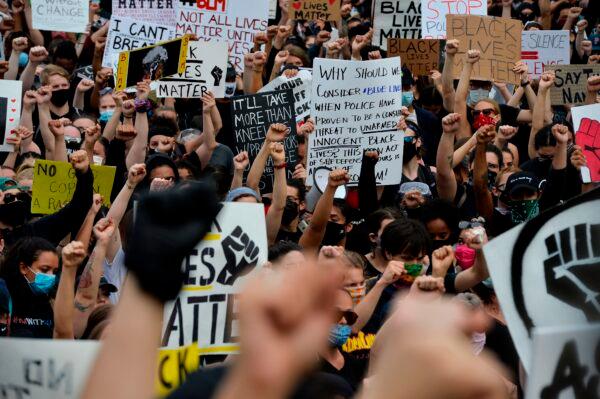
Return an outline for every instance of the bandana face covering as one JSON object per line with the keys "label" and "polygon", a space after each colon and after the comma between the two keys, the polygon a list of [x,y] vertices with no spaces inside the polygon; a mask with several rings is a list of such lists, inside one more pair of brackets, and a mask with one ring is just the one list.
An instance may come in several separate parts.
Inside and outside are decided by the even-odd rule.
{"label": "bandana face covering", "polygon": [[528,221],[534,218],[539,215],[539,200],[535,199],[533,200],[511,201],[509,205],[511,212],[511,218],[513,223],[518,224]]}
{"label": "bandana face covering", "polygon": [[354,306],[358,305],[364,298],[366,294],[366,284],[364,283],[360,285],[361,286],[346,288],[346,289],[352,298]]}

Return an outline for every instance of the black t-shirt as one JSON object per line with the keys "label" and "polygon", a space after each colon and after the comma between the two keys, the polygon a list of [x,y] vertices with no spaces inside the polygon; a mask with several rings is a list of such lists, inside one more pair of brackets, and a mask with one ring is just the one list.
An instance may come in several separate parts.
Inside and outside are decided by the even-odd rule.
{"label": "black t-shirt", "polygon": [[516,225],[512,221],[510,212],[504,213],[500,212],[499,208],[494,208],[491,223],[487,224],[488,235],[491,237],[496,237],[509,230]]}
{"label": "black t-shirt", "polygon": [[365,376],[368,366],[370,358],[370,351],[375,340],[376,335],[371,332],[366,332],[361,331],[357,334],[352,334],[346,343],[339,348],[343,355],[347,364],[350,379],[349,383],[356,389]]}
{"label": "black t-shirt", "polygon": [[365,373],[367,364],[366,361],[341,350],[340,351],[344,359],[344,366],[339,370],[324,359],[320,359],[320,365],[319,370],[323,372],[340,376],[346,380],[355,391],[361,383]]}
{"label": "black t-shirt", "polygon": [[519,367],[519,358],[508,328],[499,322],[494,320],[493,324],[490,329],[486,332],[486,338],[485,349],[492,351],[498,358],[512,373],[509,380],[518,385]]}
{"label": "black t-shirt", "polygon": [[277,235],[276,239],[277,243],[279,241],[288,241],[296,243],[298,243],[303,233],[299,230],[294,231],[296,232],[283,231],[285,230],[280,229]]}
{"label": "black t-shirt", "polygon": [[521,164],[520,169],[524,171],[532,173],[540,179],[547,179],[550,172],[552,161],[553,160],[547,159],[534,158],[527,161],[525,163]]}
{"label": "black t-shirt", "polygon": [[477,217],[477,213],[475,201],[475,196],[472,184],[458,184],[457,187],[455,196],[454,203],[457,207],[459,209],[459,213],[462,220],[470,220]]}

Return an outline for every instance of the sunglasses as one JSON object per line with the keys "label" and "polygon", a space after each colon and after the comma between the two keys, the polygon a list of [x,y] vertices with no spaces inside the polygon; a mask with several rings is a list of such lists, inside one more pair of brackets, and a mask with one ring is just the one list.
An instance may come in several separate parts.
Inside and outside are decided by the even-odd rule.
{"label": "sunglasses", "polygon": [[4,204],[7,204],[15,202],[24,202],[28,200],[29,199],[29,195],[27,193],[21,192],[20,193],[14,194],[11,193],[5,194],[3,201],[4,201]]}
{"label": "sunglasses", "polygon": [[415,142],[417,138],[414,136],[404,136],[404,143],[411,143]]}
{"label": "sunglasses", "polygon": [[41,155],[35,152],[27,152],[21,155],[25,159],[31,158],[36,159],[40,159],[41,157]]}
{"label": "sunglasses", "polygon": [[358,314],[351,310],[337,309],[338,314],[336,320],[340,320],[343,317],[346,321],[347,325],[351,326],[356,323],[356,322],[358,318]]}
{"label": "sunglasses", "polygon": [[482,114],[486,116],[491,116],[489,115],[494,114],[497,112],[493,109],[489,108],[490,109],[477,110],[473,110],[472,114],[473,114],[474,117],[478,117],[481,113]]}

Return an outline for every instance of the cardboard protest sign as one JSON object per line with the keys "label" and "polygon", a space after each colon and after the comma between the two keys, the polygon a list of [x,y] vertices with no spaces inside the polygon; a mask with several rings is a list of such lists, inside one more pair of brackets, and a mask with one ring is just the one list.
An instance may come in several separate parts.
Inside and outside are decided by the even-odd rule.
{"label": "cardboard protest sign", "polygon": [[484,246],[484,253],[493,284],[521,361],[528,372],[532,372],[532,336],[534,328],[568,326],[587,323],[598,319],[600,312],[600,229],[600,188],[572,199],[561,205],[546,211],[531,221],[520,225],[497,237]]}
{"label": "cardboard protest sign", "polygon": [[[50,214],[54,213],[63,207],[70,201],[74,194],[77,182],[74,169],[68,162],[51,161],[39,159],[35,161],[34,170],[34,174],[32,190],[32,203],[31,210],[32,214]],[[116,171],[116,167],[106,166],[91,165],[94,178],[93,188],[95,193],[102,194],[104,205],[110,206],[110,197]]]}
{"label": "cardboard protest sign", "polygon": [[290,0],[288,3],[288,10],[289,18],[293,20],[302,20],[313,21],[318,19],[328,21],[341,21],[340,6],[340,0]]}
{"label": "cardboard protest sign", "polygon": [[222,98],[225,94],[225,76],[227,69],[228,54],[227,43],[214,41],[209,42],[189,41],[185,70],[182,74],[175,75],[171,77],[164,78],[157,82],[156,94],[158,98],[199,98],[208,91],[212,91],[217,98]]}
{"label": "cardboard protest sign", "polygon": [[[292,89],[260,93],[254,95],[240,96],[233,98],[231,102],[231,112],[233,120],[233,128],[235,136],[237,152],[247,151],[252,163],[255,159],[263,144],[270,125],[276,123],[282,123],[290,128],[290,132],[286,138],[284,144],[287,167],[287,177],[291,180],[297,160],[296,117],[295,113],[294,94]],[[269,157],[259,187],[262,193],[268,193],[272,192],[274,173],[272,161]]]}
{"label": "cardboard protest sign", "polygon": [[457,79],[460,75],[468,49],[480,51],[480,61],[475,64],[470,79],[483,80],[493,80],[516,84],[520,82],[519,76],[511,71],[515,64],[520,61],[521,49],[521,33],[523,25],[519,20],[503,18],[462,15],[447,15],[448,40],[457,38],[460,42],[458,52],[455,57],[454,74]]}
{"label": "cardboard protest sign", "polygon": [[[445,39],[447,35],[447,16],[451,14],[462,16],[474,15],[487,16],[487,3],[483,0],[428,0],[426,5],[422,8],[421,37],[425,39]],[[476,38],[482,38],[480,35]]]}
{"label": "cardboard protest sign", "polygon": [[581,104],[585,103],[587,92],[587,79],[592,76],[600,75],[600,64],[579,64],[575,65],[548,65],[544,70],[553,70],[556,75],[555,81],[550,93],[552,105],[558,105]]}
{"label": "cardboard protest sign", "polygon": [[527,398],[559,398],[563,399],[598,398],[598,379],[600,379],[600,364],[596,357],[600,350],[600,325],[596,323],[591,325],[582,325],[559,328],[535,328],[533,335],[533,350],[532,371],[528,377],[527,384]]}
{"label": "cardboard protest sign", "polygon": [[127,17],[138,20],[158,24],[175,26],[175,10],[173,0],[112,0],[112,17]]}
{"label": "cardboard protest sign", "polygon": [[201,354],[227,354],[237,352],[239,348],[237,344],[237,319],[236,298],[245,281],[267,261],[267,242],[264,209],[261,204],[239,203],[224,203],[210,231],[185,259],[182,267],[185,274],[184,286],[177,299],[167,304],[164,313],[163,346],[172,347],[187,345],[197,342]]}
{"label": "cardboard protest sign", "polygon": [[583,106],[571,108],[574,129],[576,133],[575,138],[576,144],[580,146],[586,158],[588,167],[590,171],[592,182],[600,182],[600,104],[594,104]]}
{"label": "cardboard protest sign", "polygon": [[401,70],[400,59],[396,57],[370,61],[347,61],[315,58],[313,70],[312,103],[311,115],[315,121],[315,131],[309,136],[308,167],[309,182],[318,167],[343,168],[349,171],[351,184],[357,184],[364,150],[371,149],[380,151],[379,161],[376,166],[376,178],[379,185],[399,184],[402,174],[403,133],[395,129],[401,113]]}
{"label": "cardboard protest sign", "polygon": [[297,121],[301,121],[310,114],[310,98],[312,87],[312,71],[304,69],[299,71],[298,76],[291,78],[287,78],[286,76],[282,75],[273,80],[262,88],[259,92],[260,93],[283,90],[292,89],[293,91],[296,119]]}
{"label": "cardboard protest sign", "polygon": [[35,29],[53,31],[60,31],[81,33],[86,31],[86,27],[89,21],[89,1],[85,0],[31,0],[31,15],[33,27]]}
{"label": "cardboard protest sign", "polygon": [[531,30],[522,32],[522,47],[521,58],[528,66],[529,77],[532,79],[540,77],[543,72],[546,65],[564,65],[570,63],[570,51],[569,32],[566,30]]}
{"label": "cardboard protest sign", "polygon": [[376,0],[374,6],[374,26],[373,45],[378,46],[387,51],[388,42],[388,38],[398,38],[417,39],[421,37],[421,0]]}
{"label": "cardboard protest sign", "polygon": [[427,39],[402,39],[388,38],[388,57],[399,56],[406,67],[416,76],[428,76],[431,70],[435,69],[439,70],[440,52],[440,41]]}
{"label": "cardboard protest sign", "polygon": [[115,60],[122,51],[130,51],[175,38],[175,31],[174,26],[162,25],[129,18],[113,16],[110,21],[108,35],[102,63],[103,67],[113,67]]}
{"label": "cardboard protest sign", "polygon": [[127,52],[120,53],[119,58],[118,70],[115,87],[116,90],[124,90],[128,87],[135,86],[137,83],[147,79],[154,81],[177,74],[184,74],[186,67],[186,57],[188,50],[189,36],[186,35],[180,38],[169,41],[157,43],[158,44]]}
{"label": "cardboard protest sign", "polygon": [[178,35],[189,34],[194,34],[201,40],[215,40],[229,42],[229,60],[236,68],[238,72],[243,71],[243,60],[244,54],[249,53],[253,47],[254,34],[258,32],[265,32],[268,25],[269,0],[177,0],[176,5],[176,30]]}
{"label": "cardboard protest sign", "polygon": [[198,347],[195,343],[191,345],[174,349],[162,348],[158,350],[158,364],[157,377],[155,381],[155,391],[159,397],[165,397],[172,391],[184,383],[188,376],[190,374],[198,369],[200,356]]}
{"label": "cardboard protest sign", "polygon": [[0,79],[0,151],[7,152],[12,152],[14,147],[6,143],[8,137],[12,130],[16,129],[19,125],[21,112],[22,88],[22,81]]}

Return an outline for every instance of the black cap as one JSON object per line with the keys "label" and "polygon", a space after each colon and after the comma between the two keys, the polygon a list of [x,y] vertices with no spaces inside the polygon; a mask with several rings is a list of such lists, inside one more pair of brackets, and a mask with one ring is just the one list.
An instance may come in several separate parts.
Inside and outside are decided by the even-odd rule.
{"label": "black cap", "polygon": [[103,276],[102,276],[100,280],[99,287],[106,290],[106,291],[110,293],[114,293],[118,291],[118,289],[115,285],[111,283]]}
{"label": "black cap", "polygon": [[542,181],[533,174],[526,172],[521,171],[510,175],[506,183],[505,192],[507,195],[511,195],[515,194],[518,190],[525,189],[531,191],[536,192],[540,191]]}

